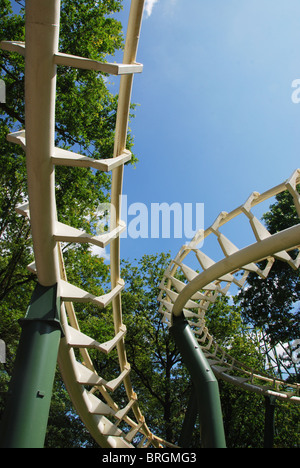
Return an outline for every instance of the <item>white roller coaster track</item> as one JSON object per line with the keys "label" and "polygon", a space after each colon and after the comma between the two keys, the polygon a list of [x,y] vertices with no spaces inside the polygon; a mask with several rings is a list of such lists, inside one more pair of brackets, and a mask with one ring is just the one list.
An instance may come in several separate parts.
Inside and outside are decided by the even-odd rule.
{"label": "white roller coaster track", "polygon": [[[271,235],[251,210],[257,205],[287,190],[292,195],[298,216],[300,217],[300,196],[296,186],[300,183],[300,170],[298,169],[286,182],[262,194],[254,192],[244,204],[230,213],[222,212],[208,229],[199,231],[188,245],[183,246],[166,271],[160,287],[161,291],[159,299],[161,305],[160,310],[163,315],[163,319],[168,325],[172,325],[172,315],[179,316],[183,312],[193,330],[194,334],[217,377],[244,389],[260,394],[272,396],[295,403],[300,403],[300,383],[290,384],[285,381],[246,366],[240,361],[230,356],[229,350],[219,345],[209,331],[206,321],[206,312],[221,294],[226,294],[232,285],[242,288],[246,283],[249,273],[253,272],[260,276],[262,280],[267,278],[276,260],[288,263],[295,270],[299,268],[300,262],[300,223],[284,231]],[[248,221],[249,230],[256,242],[246,247],[240,249],[222,233],[222,227],[241,216],[245,216]],[[222,250],[224,258],[216,262],[210,258],[197,246],[212,235],[215,245],[215,251]],[[200,269],[200,273],[189,266],[190,261]],[[184,276],[185,280],[179,280],[179,273]]]}
{"label": "white roller coaster track", "polygon": [[[120,197],[122,190],[124,164],[130,160],[131,154],[126,148],[126,143],[133,74],[142,72],[142,65],[135,63],[144,5],[144,0],[132,0],[124,54],[123,64],[109,64],[58,52],[60,12],[60,0],[26,0],[26,43],[2,41],[0,48],[25,55],[26,113],[26,129],[8,136],[8,140],[22,146],[26,152],[28,179],[29,203],[17,210],[30,219],[34,249],[35,261],[29,268],[37,274],[39,283],[44,287],[58,283],[62,304],[61,311],[63,328],[65,335],[61,342],[58,361],[61,373],[76,410],[92,436],[100,446],[109,448],[154,447],[173,447],[170,443],[162,440],[150,431],[140,410],[137,397],[133,390],[130,378],[130,365],[127,360],[125,346],[126,327],[122,318],[121,292],[125,285],[120,276],[120,233],[125,229],[120,217]],[[183,248],[167,270],[161,286],[161,310],[166,321],[170,323],[172,314],[178,315],[183,310],[192,325],[196,335],[217,376],[249,390],[299,402],[299,385],[291,385],[247,368],[228,355],[214,340],[205,326],[205,311],[222,289],[223,282],[241,285],[249,271],[255,271],[263,277],[267,275],[275,258],[287,261],[294,268],[299,266],[300,255],[294,261],[286,251],[299,247],[300,225],[296,226],[287,231],[271,236],[251,213],[252,206],[286,188],[292,193],[299,215],[300,201],[296,188],[300,175],[299,170],[287,183],[263,195],[254,194],[242,207],[229,214],[222,213],[215,224],[202,235],[216,234],[225,254],[225,259],[215,264],[196,247],[200,239],[198,235],[190,245]],[[55,147],[55,97],[57,65],[74,67],[121,75],[113,159],[99,161]],[[55,191],[55,165],[89,167],[102,171],[112,171],[111,202],[116,209],[110,232],[100,236],[94,236],[57,222]],[[99,298],[67,282],[60,242],[89,243],[103,247],[110,244],[111,278],[111,291]],[[115,335],[108,342],[100,343],[85,335],[80,330],[72,302],[91,302],[102,309],[112,302]],[[258,241],[247,249],[239,250],[219,232],[219,227],[241,213],[246,213]],[[90,347],[108,355],[116,347],[120,366],[120,374],[110,382],[98,375],[88,351]],[[203,273],[199,275],[183,264],[184,257],[194,252],[203,268]],[[114,401],[113,394],[122,384],[127,396],[127,402],[122,408]],[[187,279],[186,284],[177,280],[175,276],[179,267]],[[254,263],[265,258],[269,259],[263,272]],[[246,271],[242,279],[236,279],[236,271]]]}
{"label": "white roller coaster track", "polygon": [[[8,136],[8,140],[22,146],[26,152],[28,178],[29,204],[18,208],[18,212],[30,218],[34,250],[35,262],[28,267],[36,273],[40,284],[46,287],[58,283],[62,303],[61,314],[65,336],[61,342],[58,360],[61,373],[75,408],[91,434],[101,447],[132,448],[134,439],[139,447],[149,447],[172,446],[151,433],[139,408],[137,397],[132,388],[130,377],[130,365],[127,361],[124,338],[127,331],[122,319],[121,292],[125,285],[120,276],[120,260],[119,237],[125,226],[120,217],[120,197],[122,190],[124,164],[131,159],[131,154],[126,148],[128,121],[134,73],[142,73],[143,66],[135,61],[145,0],[132,0],[123,60],[122,64],[107,64],[58,52],[60,13],[60,0],[26,0],[26,43],[4,41],[0,48],[25,55],[25,75],[26,129]],[[55,98],[57,65],[94,70],[121,76],[113,158],[99,161],[55,147]],[[111,231],[101,236],[92,236],[57,221],[55,190],[55,165],[89,167],[102,171],[112,171],[111,203],[115,206],[115,218],[111,220]],[[104,247],[110,244],[111,274],[111,291],[101,297],[96,297],[68,283],[66,275],[60,242],[89,243]],[[80,332],[73,302],[91,302],[102,309],[112,302],[115,334],[109,342],[99,343]],[[97,374],[88,352],[89,347],[107,354],[116,348],[120,366],[120,375],[108,382]],[[113,392],[123,384],[127,397],[127,404],[121,408],[114,401]],[[78,360],[76,349],[80,350],[80,360]]]}

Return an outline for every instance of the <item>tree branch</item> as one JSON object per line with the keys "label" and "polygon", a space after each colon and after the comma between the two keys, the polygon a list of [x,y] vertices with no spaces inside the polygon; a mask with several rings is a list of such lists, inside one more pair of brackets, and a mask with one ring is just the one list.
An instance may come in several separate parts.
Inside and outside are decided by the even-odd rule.
{"label": "tree branch", "polygon": [[25,125],[25,119],[23,118],[17,113],[12,109],[9,107],[8,107],[6,103],[0,103],[0,109],[2,110],[12,118],[18,121],[23,125]]}

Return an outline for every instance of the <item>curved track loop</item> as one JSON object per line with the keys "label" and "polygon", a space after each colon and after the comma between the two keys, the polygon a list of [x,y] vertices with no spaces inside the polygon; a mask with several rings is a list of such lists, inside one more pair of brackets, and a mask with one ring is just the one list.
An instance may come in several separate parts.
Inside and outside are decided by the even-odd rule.
{"label": "curved track loop", "polygon": [[[60,0],[26,0],[26,43],[2,41],[1,48],[25,55],[26,71],[26,129],[8,136],[8,140],[22,146],[26,152],[29,193],[29,204],[18,208],[18,212],[30,219],[34,246],[35,262],[28,268],[36,273],[40,284],[46,286],[58,283],[62,302],[61,313],[64,336],[61,343],[58,360],[60,370],[74,406],[93,438],[104,448],[159,447],[172,445],[154,436],[147,426],[139,407],[137,396],[133,390],[130,378],[130,365],[127,360],[124,341],[126,330],[122,317],[121,292],[125,285],[120,276],[120,258],[119,237],[126,225],[120,220],[122,187],[124,164],[131,159],[131,154],[126,148],[126,144],[133,75],[142,71],[142,65],[135,62],[145,0],[132,0],[124,54],[123,64],[108,64],[60,53],[58,49],[60,10]],[[113,158],[100,161],[54,147],[56,68],[57,64],[121,75]],[[89,167],[99,170],[112,172],[111,202],[115,208],[115,217],[111,221],[110,232],[100,236],[92,236],[57,221],[55,194],[54,165]],[[96,297],[83,290],[68,283],[60,242],[90,243],[103,247],[110,244],[111,272],[111,291],[101,297]],[[103,308],[112,303],[115,334],[109,342],[100,343],[81,333],[72,302],[91,303]],[[121,372],[110,382],[98,375],[88,351],[91,347],[106,355],[116,348]],[[121,408],[114,400],[114,392],[122,387],[124,391],[124,404]]]}
{"label": "curved track loop", "polygon": [[[172,315],[178,316],[183,313],[191,326],[196,337],[217,378],[222,379],[234,385],[259,394],[275,396],[279,399],[300,403],[300,384],[291,384],[248,367],[230,355],[227,350],[221,347],[210,333],[206,324],[206,312],[221,294],[226,295],[231,285],[241,288],[245,285],[250,272],[254,272],[263,279],[267,278],[275,261],[282,261],[288,263],[295,270],[299,268],[300,262],[300,224],[272,236],[255,216],[252,211],[255,206],[287,190],[292,195],[297,212],[300,218],[300,196],[297,190],[297,186],[300,182],[300,170],[298,169],[286,182],[262,194],[254,192],[244,204],[230,213],[222,212],[210,228],[199,231],[188,245],[183,246],[166,271],[160,287],[161,291],[159,298],[160,304],[160,311],[163,315],[163,319],[168,325],[172,325]],[[245,215],[250,230],[254,235],[256,242],[250,246],[240,249],[222,233],[222,227],[239,217],[240,224]],[[225,257],[216,263],[197,247],[210,236],[214,242],[216,251],[220,246]],[[203,271],[195,272],[199,267]],[[190,261],[194,267],[189,266]]]}

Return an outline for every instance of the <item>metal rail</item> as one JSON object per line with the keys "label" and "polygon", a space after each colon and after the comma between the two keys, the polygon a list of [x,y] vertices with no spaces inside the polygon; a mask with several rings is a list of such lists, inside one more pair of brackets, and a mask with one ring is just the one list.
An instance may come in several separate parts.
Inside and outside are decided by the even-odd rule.
{"label": "metal rail", "polygon": [[[245,285],[250,272],[255,273],[261,277],[262,281],[267,278],[275,262],[283,261],[296,271],[300,265],[300,223],[272,236],[252,212],[253,207],[285,191],[291,194],[296,212],[300,218],[300,197],[297,187],[300,182],[300,171],[298,168],[287,181],[262,194],[255,192],[248,198],[244,204],[230,213],[222,212],[208,229],[199,231],[188,245],[183,246],[166,271],[160,286],[161,290],[159,300],[161,305],[160,310],[166,323],[171,327],[174,317],[184,316],[192,328],[198,342],[214,372],[217,377],[246,390],[298,404],[300,403],[300,384],[292,384],[276,377],[248,367],[243,362],[232,357],[229,350],[222,347],[214,338],[207,327],[206,318],[207,312],[221,294],[226,295],[232,284],[241,289]],[[246,218],[251,232],[256,240],[253,244],[240,249],[222,233],[222,228],[235,219]],[[198,246],[208,235],[212,237],[216,245],[216,251],[220,246],[224,257],[217,262],[207,256]],[[180,281],[176,273],[183,274],[185,279]],[[200,273],[195,271],[195,262],[200,268]],[[296,252],[292,256],[291,251]]]}
{"label": "metal rail", "polygon": [[[130,374],[130,365],[127,361],[124,338],[127,331],[122,318],[121,292],[125,285],[120,276],[120,256],[119,237],[125,226],[120,217],[124,164],[131,159],[131,154],[126,148],[130,104],[134,73],[140,73],[144,67],[136,62],[136,58],[144,4],[144,0],[132,0],[126,39],[123,64],[103,64],[88,58],[76,57],[62,53],[58,50],[60,13],[60,0],[26,0],[26,43],[4,41],[0,44],[2,48],[25,56],[26,87],[25,91],[26,109],[26,129],[8,136],[8,140],[22,146],[26,152],[29,194],[29,204],[18,208],[18,212],[29,218],[31,223],[35,262],[28,268],[36,273],[40,285],[46,287],[58,286],[58,296],[62,299],[61,318],[64,336],[61,341],[58,359],[60,370],[76,410],[95,440],[103,447],[132,447],[136,444],[141,447],[171,446],[151,433],[139,408],[137,396],[132,389]],[[99,161],[55,147],[55,98],[57,64],[64,66],[69,66],[121,75],[113,159]],[[111,202],[115,209],[109,233],[101,236],[93,236],[57,221],[54,177],[56,165],[87,167],[112,172]],[[60,243],[65,242],[89,243],[101,246],[110,245],[111,271],[111,291],[101,297],[96,297],[83,290],[68,283]],[[72,302],[91,302],[102,309],[112,302],[115,335],[109,342],[99,343],[81,333]],[[89,347],[106,354],[117,348],[120,366],[120,374],[110,382],[98,375],[88,352]],[[127,397],[127,404],[121,409],[114,400],[113,393],[123,384]],[[79,349],[80,359],[74,350]]]}

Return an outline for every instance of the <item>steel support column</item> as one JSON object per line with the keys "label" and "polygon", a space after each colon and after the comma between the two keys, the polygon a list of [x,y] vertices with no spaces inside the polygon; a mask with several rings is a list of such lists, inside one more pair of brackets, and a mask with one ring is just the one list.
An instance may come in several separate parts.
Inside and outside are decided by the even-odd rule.
{"label": "steel support column", "polygon": [[21,320],[22,332],[16,358],[14,371],[10,386],[7,404],[0,428],[0,448],[43,448],[44,444],[49,413],[59,345],[61,337],[60,312],[60,301],[57,295],[57,285],[50,287],[44,287],[38,284],[35,290],[25,318]]}
{"label": "steel support column", "polygon": [[170,329],[170,332],[173,337],[185,364],[190,373],[197,393],[198,409],[200,421],[201,439],[202,448],[226,448],[226,444],[224,430],[218,383],[200,347],[197,342],[191,329],[183,315],[179,317],[173,317],[173,325]]}
{"label": "steel support column", "polygon": [[274,443],[275,423],[275,417],[276,401],[276,397],[272,397],[267,396],[266,398],[265,396],[265,420],[264,443],[264,448],[271,449],[274,447]]}

